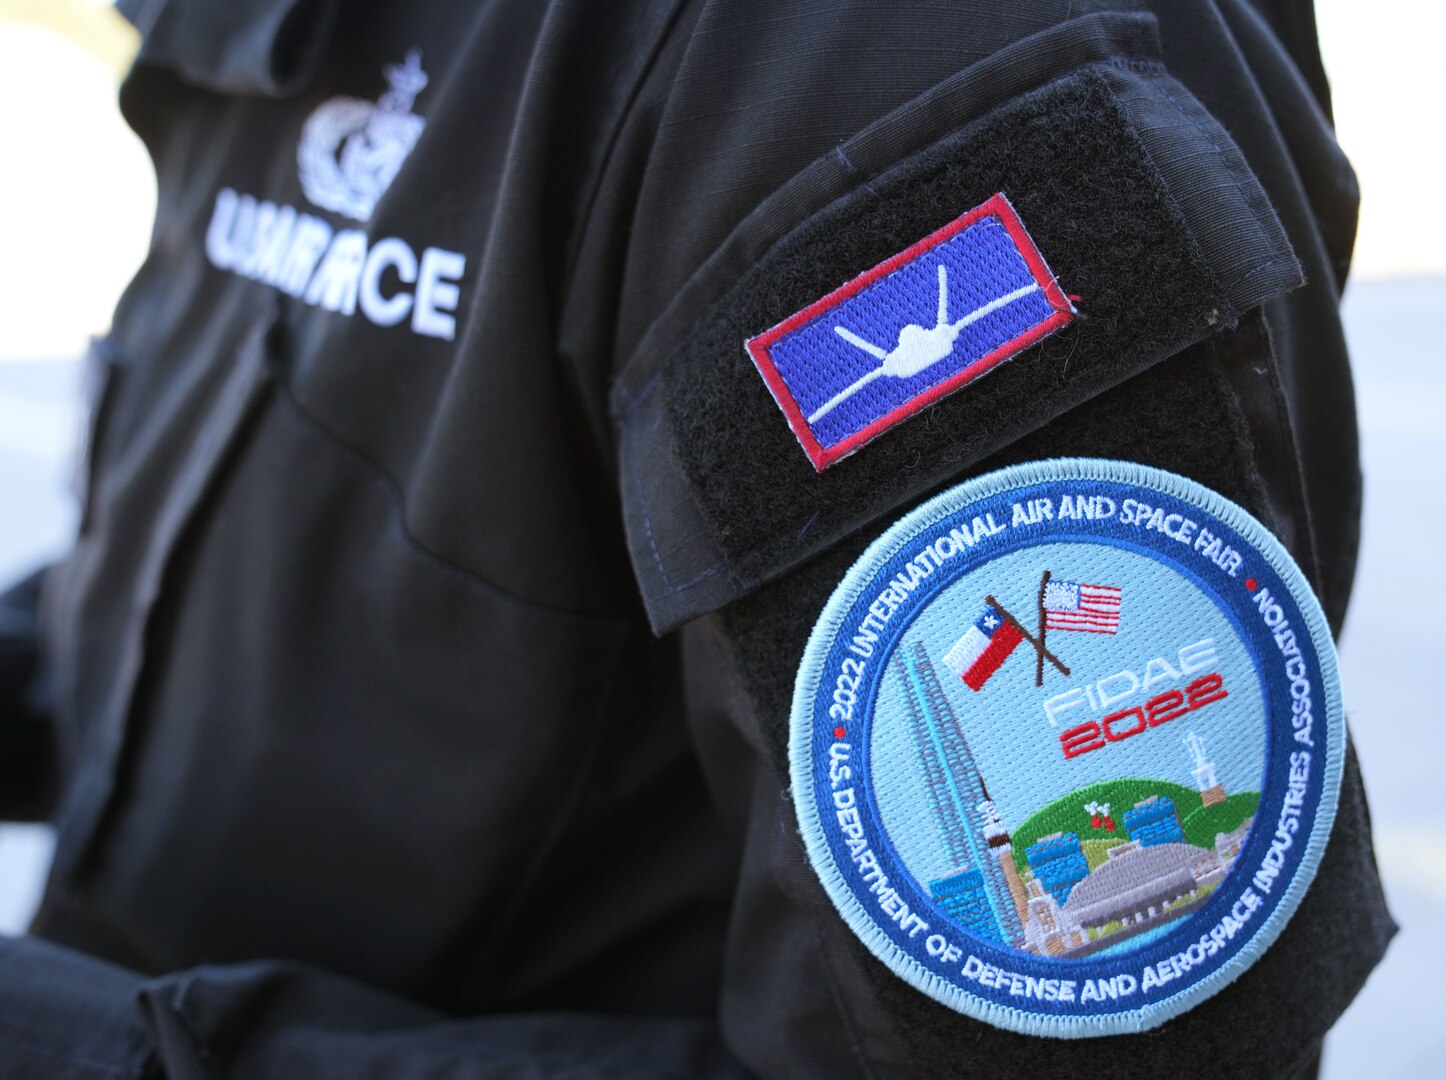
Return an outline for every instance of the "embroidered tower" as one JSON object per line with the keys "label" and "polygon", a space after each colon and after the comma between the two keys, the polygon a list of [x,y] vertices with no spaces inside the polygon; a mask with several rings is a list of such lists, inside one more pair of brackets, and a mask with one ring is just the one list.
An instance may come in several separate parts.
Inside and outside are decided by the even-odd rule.
{"label": "embroidered tower", "polygon": [[1225,802],[1227,797],[1223,787],[1216,778],[1214,763],[1208,760],[1204,741],[1195,731],[1191,731],[1185,736],[1184,741],[1192,754],[1195,768],[1191,771],[1201,797],[1202,806],[1206,807]]}
{"label": "embroidered tower", "polygon": [[986,801],[979,804],[978,810],[984,822],[984,834],[987,845],[999,864],[1015,906],[1016,914],[1021,924],[1027,923],[1029,915],[1029,897],[1014,858],[1011,839],[994,802],[988,799],[986,787]]}
{"label": "embroidered tower", "polygon": [[1017,947],[1023,944],[1023,928],[1018,901],[1003,864],[1013,860],[1008,849],[1002,857],[997,850],[1009,840],[989,798],[968,744],[922,643],[914,642],[911,648],[898,650],[889,664],[899,685],[929,806],[944,850],[955,871],[928,884],[931,895],[954,918],[982,936]]}

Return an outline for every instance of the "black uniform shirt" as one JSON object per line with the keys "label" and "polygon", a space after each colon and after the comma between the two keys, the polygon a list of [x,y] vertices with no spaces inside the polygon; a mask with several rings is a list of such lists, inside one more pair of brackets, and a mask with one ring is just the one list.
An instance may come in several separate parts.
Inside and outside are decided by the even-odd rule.
{"label": "black uniform shirt", "polygon": [[[160,200],[152,248],[94,359],[108,375],[95,415],[87,507],[74,552],[46,578],[41,618],[56,770],[2,792],[11,814],[55,814],[60,848],[32,938],[0,950],[0,1053],[8,1075],[132,1075],[158,1061],[170,1076],[706,1075],[847,1076],[1178,1075],[1291,1076],[1309,1063],[1390,938],[1353,757],[1331,845],[1305,903],[1266,956],[1217,996],[1151,1034],[1064,1042],[1003,1032],[934,1004],[877,964],[836,916],[804,856],[786,791],[785,741],[791,681],[813,618],[848,564],[885,525],[941,487],[1000,464],[1066,453],[1128,459],[1188,474],[1254,511],[1294,553],[1338,630],[1353,573],[1360,493],[1350,379],[1336,306],[1355,227],[1355,182],[1334,141],[1308,4],[1222,0],[1014,5],[717,0],[400,3],[155,0],[129,5],[146,38],[121,104],[155,159]],[[820,475],[799,452],[739,343],[998,190],[1007,192],[1080,300],[1083,319]]]}

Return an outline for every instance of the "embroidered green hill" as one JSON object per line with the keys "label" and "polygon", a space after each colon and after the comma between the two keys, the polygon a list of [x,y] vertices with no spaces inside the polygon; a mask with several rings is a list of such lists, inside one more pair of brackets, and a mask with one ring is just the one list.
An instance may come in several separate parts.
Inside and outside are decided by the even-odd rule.
{"label": "embroidered green hill", "polygon": [[[1093,841],[1127,841],[1130,837],[1122,817],[1137,804],[1153,796],[1167,797],[1172,800],[1186,840],[1200,847],[1213,847],[1216,834],[1233,830],[1254,813],[1259,801],[1258,792],[1238,793],[1209,808],[1202,806],[1200,793],[1189,787],[1168,781],[1139,778],[1122,778],[1085,786],[1053,801],[1031,815],[1011,831],[1016,863],[1021,873],[1029,870],[1026,850],[1042,837],[1058,833],[1074,833],[1083,844]],[[1086,809],[1087,804],[1108,805],[1115,828],[1095,827],[1092,812]],[[1091,844],[1086,853],[1098,855],[1110,844]]]}
{"label": "embroidered green hill", "polygon": [[1218,834],[1234,832],[1246,819],[1255,815],[1261,796],[1256,792],[1243,792],[1230,795],[1226,801],[1209,807],[1201,807],[1183,816],[1181,823],[1186,839],[1197,846],[1212,847]]}

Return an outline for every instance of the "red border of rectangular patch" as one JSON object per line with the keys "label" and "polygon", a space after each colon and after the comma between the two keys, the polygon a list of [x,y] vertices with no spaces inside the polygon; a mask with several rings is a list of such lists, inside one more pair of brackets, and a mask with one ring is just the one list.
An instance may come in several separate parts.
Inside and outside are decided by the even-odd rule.
{"label": "red border of rectangular patch", "polygon": [[[970,382],[1037,341],[1074,320],[1074,310],[1005,195],[999,191],[988,200],[759,335],[745,342],[745,347],[784,414],[797,439],[818,472],[850,454],[890,428]],[[771,358],[771,346],[786,335],[857,294],[861,290],[988,216],[998,216],[1052,307],[1054,314],[831,447],[825,448],[812,433],[801,408]]]}

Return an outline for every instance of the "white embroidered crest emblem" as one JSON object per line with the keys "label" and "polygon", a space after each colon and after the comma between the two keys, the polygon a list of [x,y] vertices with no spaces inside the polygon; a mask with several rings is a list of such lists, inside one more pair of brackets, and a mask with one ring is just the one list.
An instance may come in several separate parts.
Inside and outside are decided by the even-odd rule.
{"label": "white embroidered crest emblem", "polygon": [[411,50],[402,65],[387,65],[383,71],[391,88],[375,103],[347,96],[332,97],[317,108],[305,122],[297,151],[299,178],[306,197],[317,205],[362,222],[370,218],[378,201],[392,183],[425,127],[425,120],[411,111],[413,102],[427,84],[428,77],[421,67],[419,51]]}

